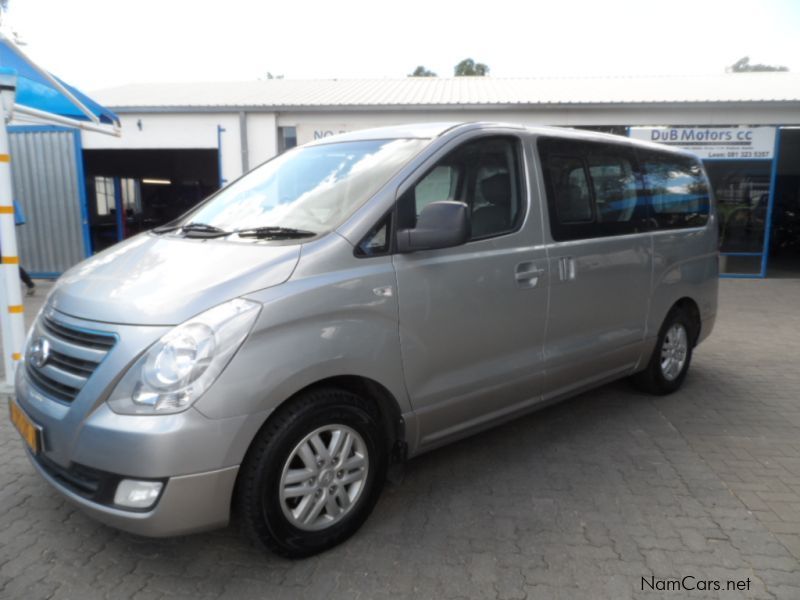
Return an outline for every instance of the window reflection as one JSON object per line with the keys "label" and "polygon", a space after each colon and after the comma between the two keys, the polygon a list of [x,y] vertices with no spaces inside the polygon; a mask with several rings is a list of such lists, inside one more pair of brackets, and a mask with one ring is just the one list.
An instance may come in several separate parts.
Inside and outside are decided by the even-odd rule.
{"label": "window reflection", "polygon": [[426,144],[428,140],[375,140],[335,143],[307,147],[289,151],[265,164],[223,190],[215,197],[185,218],[184,223],[197,222],[211,225],[227,230],[270,226],[296,228],[320,233],[331,230],[340,224],[373,194],[404,164]]}

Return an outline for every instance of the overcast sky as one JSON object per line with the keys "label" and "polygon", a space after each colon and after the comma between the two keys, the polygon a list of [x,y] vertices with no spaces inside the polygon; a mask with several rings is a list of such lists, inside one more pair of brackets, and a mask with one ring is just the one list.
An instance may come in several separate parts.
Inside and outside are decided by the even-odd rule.
{"label": "overcast sky", "polygon": [[176,0],[11,0],[5,26],[12,26],[27,44],[23,49],[39,64],[85,92],[132,82],[252,80],[263,78],[268,71],[291,78],[334,78],[403,77],[421,64],[443,76],[450,76],[454,65],[466,56],[487,64],[495,77],[704,74],[717,73],[746,54],[755,62],[783,65],[800,72],[800,0],[668,0],[597,0],[581,2],[573,0],[486,0],[482,2],[421,0],[370,1],[222,0],[215,2]]}

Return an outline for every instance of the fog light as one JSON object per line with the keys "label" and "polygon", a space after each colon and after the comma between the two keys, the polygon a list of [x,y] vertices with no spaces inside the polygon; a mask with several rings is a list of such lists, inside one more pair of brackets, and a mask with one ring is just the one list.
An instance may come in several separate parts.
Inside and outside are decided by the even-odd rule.
{"label": "fog light", "polygon": [[148,508],[152,506],[158,498],[163,487],[163,483],[154,481],[141,481],[125,479],[120,482],[117,488],[114,499],[115,504],[131,508]]}

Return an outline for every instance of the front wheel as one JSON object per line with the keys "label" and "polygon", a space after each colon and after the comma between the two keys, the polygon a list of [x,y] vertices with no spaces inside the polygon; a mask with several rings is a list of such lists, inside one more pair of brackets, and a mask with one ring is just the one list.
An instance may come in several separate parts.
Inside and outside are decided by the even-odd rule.
{"label": "front wheel", "polygon": [[691,362],[694,336],[694,328],[692,322],[687,313],[679,308],[675,308],[669,313],[662,326],[651,358],[646,368],[632,377],[634,382],[641,390],[658,395],[665,395],[673,392],[680,388],[687,374]]}
{"label": "front wheel", "polygon": [[342,542],[354,533],[367,518],[379,496],[386,475],[387,457],[386,446],[381,439],[381,430],[371,405],[355,394],[335,389],[321,389],[302,394],[276,413],[255,440],[244,462],[240,476],[237,501],[244,525],[251,537],[282,556],[297,558],[315,554]]}

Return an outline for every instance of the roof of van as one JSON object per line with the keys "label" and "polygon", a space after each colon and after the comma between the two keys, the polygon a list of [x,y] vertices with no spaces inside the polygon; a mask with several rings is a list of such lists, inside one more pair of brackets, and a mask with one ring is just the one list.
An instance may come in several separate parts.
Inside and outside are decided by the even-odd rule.
{"label": "roof of van", "polygon": [[467,124],[459,122],[442,122],[440,123],[415,123],[382,127],[361,129],[326,137],[316,141],[315,144],[325,143],[327,141],[338,141],[381,139],[418,138],[426,139],[437,137],[449,130]]}
{"label": "roof of van", "polygon": [[692,154],[683,149],[632,138],[588,130],[563,127],[541,126],[524,126],[512,123],[494,122],[442,122],[440,123],[423,123],[362,129],[326,137],[307,145],[319,145],[350,141],[413,138],[431,139],[451,132],[455,133],[475,129],[498,128],[524,131],[535,135],[619,143],[644,147],[680,154]]}
{"label": "roof of van", "polygon": [[788,72],[756,72],[683,76],[524,78],[466,77],[447,78],[433,77],[410,77],[399,79],[321,79],[317,80],[283,79],[238,82],[150,83],[130,84],[96,91],[93,96],[103,104],[121,112],[150,111],[217,111],[227,108],[262,110],[290,110],[387,108],[408,106],[437,108],[500,107],[517,107],[551,105],[605,105],[610,104],[800,102],[800,74]]}
{"label": "roof of van", "polygon": [[541,135],[563,135],[578,136],[583,138],[619,139],[619,137],[589,130],[581,130],[564,127],[542,126],[526,126],[505,122],[465,121],[461,122],[448,122],[416,123],[359,129],[330,136],[317,140],[312,144],[322,144],[332,141],[338,142],[356,140],[419,138],[426,139],[438,137],[452,130],[462,131],[472,129],[497,127],[498,128],[519,130]]}

